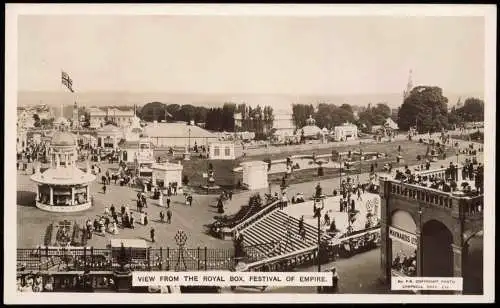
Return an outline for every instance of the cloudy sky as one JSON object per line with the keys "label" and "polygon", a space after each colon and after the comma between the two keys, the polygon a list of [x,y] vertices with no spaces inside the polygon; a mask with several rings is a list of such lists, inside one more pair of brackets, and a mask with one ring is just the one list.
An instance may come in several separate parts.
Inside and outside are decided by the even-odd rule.
{"label": "cloudy sky", "polygon": [[42,16],[20,16],[18,22],[18,85],[20,90],[57,91],[61,89],[60,77],[62,68],[72,76],[75,91],[115,91],[193,93],[323,94],[400,93],[406,84],[409,70],[412,69],[415,83],[441,86],[447,92],[484,92],[484,18],[478,17],[343,17],[210,16]]}

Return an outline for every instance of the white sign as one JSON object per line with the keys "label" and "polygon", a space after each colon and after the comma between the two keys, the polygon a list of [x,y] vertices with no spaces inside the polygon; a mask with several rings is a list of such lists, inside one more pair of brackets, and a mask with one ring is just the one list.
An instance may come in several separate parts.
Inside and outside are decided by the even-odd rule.
{"label": "white sign", "polygon": [[332,272],[239,272],[207,271],[205,272],[132,272],[132,285],[135,286],[199,286],[217,286],[221,287],[228,286],[332,286]]}
{"label": "white sign", "polygon": [[208,178],[208,173],[203,173],[202,176],[204,178]]}
{"label": "white sign", "polygon": [[406,290],[410,291],[425,290],[448,291],[463,291],[463,277],[392,277],[391,282],[391,290]]}
{"label": "white sign", "polygon": [[389,226],[389,236],[392,240],[396,240],[403,243],[413,247],[416,248],[418,247],[418,240],[416,235],[391,226],[390,228]]}

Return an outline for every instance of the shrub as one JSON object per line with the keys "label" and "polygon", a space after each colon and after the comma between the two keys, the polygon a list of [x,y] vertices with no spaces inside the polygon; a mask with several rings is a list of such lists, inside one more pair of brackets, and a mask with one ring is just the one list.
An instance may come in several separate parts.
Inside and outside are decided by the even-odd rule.
{"label": "shrub", "polygon": [[187,186],[189,182],[189,180],[187,176],[188,175],[184,175],[182,179],[182,182],[184,186]]}

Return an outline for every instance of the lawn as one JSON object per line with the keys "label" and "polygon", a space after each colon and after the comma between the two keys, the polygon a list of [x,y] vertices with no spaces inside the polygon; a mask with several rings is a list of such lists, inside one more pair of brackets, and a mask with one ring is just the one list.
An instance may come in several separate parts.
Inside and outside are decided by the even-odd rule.
{"label": "lawn", "polygon": [[[370,173],[371,165],[376,163],[375,172],[382,172],[385,163],[392,163],[393,168],[402,167],[406,165],[410,166],[424,163],[417,160],[417,155],[424,156],[427,150],[427,145],[408,141],[396,142],[389,144],[370,144],[362,146],[363,152],[384,152],[388,156],[372,161],[362,161],[360,165],[358,160],[349,170],[343,169],[342,171],[348,176],[355,176],[360,173]],[[340,169],[336,168],[323,168],[323,176],[318,177],[318,168],[295,170],[291,178],[287,179],[287,184],[293,184],[314,181],[320,179],[326,179],[340,177]],[[269,183],[280,184],[285,172],[269,175]],[[396,158],[398,154],[398,145],[401,145],[401,156],[404,158],[398,163]],[[336,151],[342,152],[350,150],[354,151],[360,148],[349,147],[345,147]],[[447,157],[455,155],[455,151],[451,148],[447,148],[446,153]],[[319,152],[315,154],[324,154],[327,151]],[[274,157],[271,159],[278,159],[283,157]],[[310,152],[300,153],[300,154],[310,154]],[[294,155],[298,155],[299,153],[294,153]]]}

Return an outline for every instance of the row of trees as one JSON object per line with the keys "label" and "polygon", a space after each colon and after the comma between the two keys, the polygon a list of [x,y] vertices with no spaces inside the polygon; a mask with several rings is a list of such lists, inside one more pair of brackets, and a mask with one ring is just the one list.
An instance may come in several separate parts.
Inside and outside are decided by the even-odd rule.
{"label": "row of trees", "polygon": [[382,125],[391,115],[391,110],[387,104],[381,103],[378,104],[374,107],[369,106],[360,112],[356,118],[352,106],[348,104],[343,104],[340,106],[333,104],[319,103],[316,108],[311,104],[294,104],[292,107],[294,125],[299,128],[305,126],[308,118],[311,117],[315,120],[317,127],[331,129],[347,122],[354,123],[369,130],[370,130],[373,125]]}
{"label": "row of trees", "polygon": [[263,108],[259,105],[254,108],[245,104],[239,104],[236,109],[236,111],[241,117],[241,122],[238,122],[236,129],[239,131],[250,131],[256,133],[256,138],[259,139],[263,137],[272,133],[272,128],[274,119],[273,108],[269,106],[264,106]]}
{"label": "row of trees", "polygon": [[419,133],[436,132],[446,129],[463,126],[465,122],[477,121],[484,121],[484,102],[476,98],[467,98],[463,106],[459,108],[454,107],[448,113],[448,99],[444,96],[441,88],[430,86],[416,86],[405,99],[398,113],[398,124],[400,129],[404,131],[408,130],[412,127],[415,127]]}
{"label": "row of trees", "polygon": [[[259,135],[267,135],[271,130],[273,122],[273,109],[269,106],[262,107],[259,105],[253,108],[245,104],[240,104],[226,103],[221,107],[208,108],[201,106],[170,104],[169,105],[158,102],[153,102],[145,105],[138,111],[138,115],[142,120],[150,122],[155,121],[180,121],[200,123],[205,123],[205,128],[214,131],[225,131],[229,132],[238,131],[252,131]],[[234,113],[239,113],[242,120],[235,123]],[[238,127],[234,126],[238,123]]]}
{"label": "row of trees", "polygon": [[193,122],[198,124],[203,123],[207,129],[215,131],[234,131],[234,113],[236,108],[235,104],[225,103],[223,107],[213,108],[208,108],[201,106],[195,106],[188,104],[185,105],[173,104],[168,105],[160,102],[153,102],[145,105],[137,112],[139,117],[143,120],[148,122],[159,121],[178,121]]}

